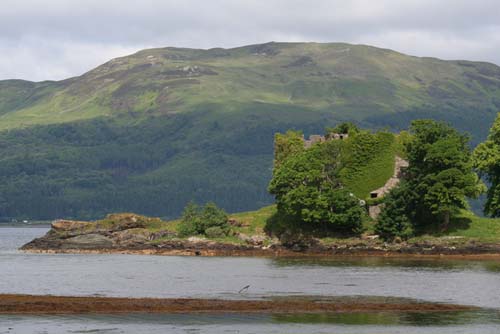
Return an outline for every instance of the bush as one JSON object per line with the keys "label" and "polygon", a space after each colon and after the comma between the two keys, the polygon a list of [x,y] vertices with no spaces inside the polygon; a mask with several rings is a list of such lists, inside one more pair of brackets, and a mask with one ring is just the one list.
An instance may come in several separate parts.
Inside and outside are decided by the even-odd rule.
{"label": "bush", "polygon": [[208,228],[205,231],[205,235],[209,238],[219,238],[227,236],[227,231],[224,231],[221,227],[215,226]]}
{"label": "bush", "polygon": [[178,227],[178,235],[181,237],[186,237],[200,234],[197,229],[196,225],[198,225],[193,221],[182,221],[180,225]]}
{"label": "bush", "polygon": [[226,212],[215,205],[215,203],[210,202],[205,205],[201,213],[200,219],[200,228],[205,235],[207,230],[213,227],[218,227],[227,234],[230,228],[228,221],[228,216]]}
{"label": "bush", "polygon": [[359,201],[356,197],[352,196],[350,192],[344,189],[341,189],[333,191],[329,199],[329,211],[328,215],[329,229],[343,233],[352,234],[350,233],[357,234],[361,233],[363,228],[362,223],[363,216],[365,212],[364,208],[361,206]]}
{"label": "bush", "polygon": [[181,237],[185,237],[195,235],[205,235],[208,237],[219,237],[226,236],[230,230],[230,226],[228,222],[228,217],[224,210],[220,209],[213,203],[208,203],[202,208],[193,203],[189,203],[185,208],[183,213],[181,222],[178,228],[178,232]]}
{"label": "bush", "polygon": [[412,202],[408,199],[412,196],[410,189],[406,183],[394,189],[388,194],[386,196],[383,208],[378,218],[378,220],[375,226],[375,233],[379,235],[383,240],[392,241],[397,237],[398,237],[404,240],[409,238],[415,233],[409,216],[410,214],[408,204]]}

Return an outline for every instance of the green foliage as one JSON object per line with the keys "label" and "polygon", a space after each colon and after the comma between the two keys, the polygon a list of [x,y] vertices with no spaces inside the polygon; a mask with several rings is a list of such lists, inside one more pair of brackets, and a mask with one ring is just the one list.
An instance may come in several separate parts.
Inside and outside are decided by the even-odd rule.
{"label": "green foliage", "polygon": [[210,227],[205,230],[205,235],[209,238],[213,238],[213,239],[217,238],[221,238],[227,236],[227,231],[218,226],[212,226],[214,227]]}
{"label": "green foliage", "polygon": [[366,198],[365,201],[366,205],[369,206],[383,204],[385,200],[385,197],[383,196],[379,197],[373,198]]}
{"label": "green foliage", "polygon": [[484,209],[486,214],[496,217],[500,217],[500,115],[499,113],[490,130],[489,135],[486,141],[478,145],[474,151],[474,167],[478,170],[481,175],[486,177],[490,186],[487,193],[487,200]]}
{"label": "green foliage", "polygon": [[467,206],[466,197],[476,197],[482,192],[484,187],[472,169],[472,161],[470,152],[467,146],[468,137],[459,133],[449,125],[431,120],[417,120],[412,122],[410,130],[411,140],[406,143],[405,148],[409,162],[405,185],[393,190],[394,194],[390,196],[386,206],[381,215],[381,221],[378,227],[379,231],[389,238],[396,236],[400,233],[406,234],[406,224],[410,221],[416,231],[422,231],[431,226],[440,225],[443,230],[448,229],[452,214]]}
{"label": "green foliage", "polygon": [[217,207],[215,203],[210,202],[206,204],[201,212],[200,221],[200,227],[203,232],[206,233],[208,229],[213,228],[218,228],[222,231],[227,234],[229,232],[230,226],[228,222],[228,217],[227,213],[223,210]]}
{"label": "green foliage", "polygon": [[332,128],[326,128],[326,137],[330,134],[346,134],[353,135],[359,132],[359,129],[357,125],[351,122],[344,122]]}
{"label": "green foliage", "polygon": [[198,206],[191,201],[185,208],[182,215],[181,221],[177,229],[179,236],[184,237],[205,233],[201,226],[200,218],[201,220],[200,210]]}
{"label": "green foliage", "polygon": [[269,186],[270,193],[275,195],[278,212],[276,216],[270,221],[270,225],[282,230],[283,222],[290,227],[322,234],[331,232],[346,233],[357,233],[361,230],[363,210],[359,205],[359,201],[346,190],[341,187],[340,179],[338,174],[341,168],[341,154],[343,145],[341,141],[329,141],[320,145],[316,145],[298,154],[290,156],[274,169],[273,176]]}
{"label": "green foliage", "polygon": [[230,226],[228,222],[228,215],[223,210],[219,208],[212,202],[208,203],[202,208],[191,202],[185,207],[181,221],[178,227],[178,232],[181,237],[185,237],[195,235],[205,235],[211,238],[226,237],[230,230]]}
{"label": "green foliage", "polygon": [[379,216],[375,225],[375,233],[385,240],[389,240],[390,241],[397,237],[404,239],[407,239],[413,235],[413,227],[409,216],[412,215],[408,213],[409,207],[409,203],[412,203],[414,200],[413,196],[415,195],[409,187],[408,183],[405,182],[399,186],[393,189],[390,193],[385,196],[384,200],[383,209]]}
{"label": "green foliage", "polygon": [[288,130],[285,134],[277,133],[274,139],[274,166],[277,167],[288,157],[292,155],[296,155],[304,150],[304,145],[303,136],[302,132],[298,131]]}
{"label": "green foliage", "polygon": [[407,158],[406,148],[411,140],[411,136],[409,132],[404,130],[403,129],[396,137],[396,143],[395,150],[397,155],[404,159],[408,159]]}
{"label": "green foliage", "polygon": [[406,148],[409,160],[408,177],[410,183],[418,194],[418,202],[416,206],[415,221],[420,225],[428,224],[430,216],[435,221],[441,221],[445,230],[448,226],[450,217],[454,210],[467,207],[466,197],[476,198],[484,188],[477,175],[472,171],[472,162],[471,155],[468,145],[468,137],[460,134],[454,129],[448,125],[430,120],[413,121],[410,130],[413,136]]}

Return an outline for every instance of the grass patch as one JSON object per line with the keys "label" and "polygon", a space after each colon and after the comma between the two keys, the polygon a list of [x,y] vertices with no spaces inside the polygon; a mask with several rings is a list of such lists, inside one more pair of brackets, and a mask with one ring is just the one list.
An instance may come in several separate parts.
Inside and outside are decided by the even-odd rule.
{"label": "grass patch", "polygon": [[397,149],[395,137],[392,133],[384,132],[379,132],[375,134],[364,133],[359,134],[348,141],[346,151],[348,155],[345,163],[346,167],[341,172],[341,178],[346,187],[355,194],[358,198],[367,198],[370,192],[384,185],[389,178],[393,175],[394,170],[395,156]]}
{"label": "grass patch", "polygon": [[[467,210],[462,210],[452,218],[448,231],[444,232],[433,230],[429,231],[423,235],[417,237],[410,240],[410,242],[416,242],[427,241],[439,238],[446,238],[455,241],[459,243],[474,240],[480,242],[491,243],[500,242],[500,218],[495,218],[479,217]],[[451,237],[461,237],[456,239],[450,238]]]}
{"label": "grass patch", "polygon": [[103,219],[96,221],[95,229],[120,230],[129,229],[130,227],[135,225],[139,228],[143,228],[151,232],[166,231],[176,231],[176,223],[172,222],[165,221],[159,218],[153,217],[148,217],[131,213],[120,213],[116,214],[109,214]]}
{"label": "grass patch", "polygon": [[253,234],[262,233],[265,226],[268,218],[272,216],[276,211],[276,205],[272,205],[260,209],[256,211],[252,211],[233,214],[230,215],[230,219],[234,219],[238,222],[242,224],[242,227],[234,227],[233,229],[241,233],[249,234]]}

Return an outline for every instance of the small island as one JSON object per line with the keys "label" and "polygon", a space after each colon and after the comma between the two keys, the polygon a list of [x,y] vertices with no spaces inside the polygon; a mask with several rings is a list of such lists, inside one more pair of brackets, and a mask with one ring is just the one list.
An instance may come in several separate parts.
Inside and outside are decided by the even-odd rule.
{"label": "small island", "polygon": [[396,134],[385,131],[372,132],[360,129],[348,122],[326,131],[325,135],[312,135],[306,140],[301,132],[293,131],[275,135],[275,154],[273,175],[268,191],[275,196],[276,204],[256,211],[228,215],[212,202],[200,207],[192,202],[187,205],[181,218],[172,222],[131,213],[110,214],[103,219],[91,222],[70,220],[54,220],[49,233],[22,246],[23,251],[50,253],[108,253],[209,256],[413,256],[471,258],[475,259],[500,257],[500,219],[478,217],[469,210],[467,198],[476,197],[486,189],[476,173],[480,172],[489,178],[491,185],[485,210],[491,216],[498,216],[499,211],[496,205],[496,182],[491,154],[496,149],[496,131],[500,124],[498,118],[487,142],[480,145],[473,154],[468,148],[468,138],[446,124],[429,120],[415,120],[409,130]]}

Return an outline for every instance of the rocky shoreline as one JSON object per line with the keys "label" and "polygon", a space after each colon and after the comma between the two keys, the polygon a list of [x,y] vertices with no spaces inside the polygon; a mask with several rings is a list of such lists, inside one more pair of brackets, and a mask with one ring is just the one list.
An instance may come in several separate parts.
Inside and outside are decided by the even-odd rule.
{"label": "rocky shoreline", "polygon": [[379,256],[446,257],[478,259],[500,258],[500,244],[489,244],[472,241],[464,241],[457,237],[452,237],[426,240],[421,242],[405,243],[385,243],[378,239],[364,238],[352,238],[337,242],[326,243],[321,240],[313,240],[306,243],[299,243],[292,245],[284,245],[275,240],[271,243],[260,236],[245,236],[245,242],[233,243],[194,237],[186,239],[177,238],[174,232],[166,230],[155,230],[147,229],[141,216],[130,215],[112,216],[114,224],[101,224],[94,222],[67,221],[63,220],[52,223],[52,227],[46,235],[35,239],[21,247],[22,251],[34,253],[129,254],[203,256],[258,256],[262,257],[319,256]]}

